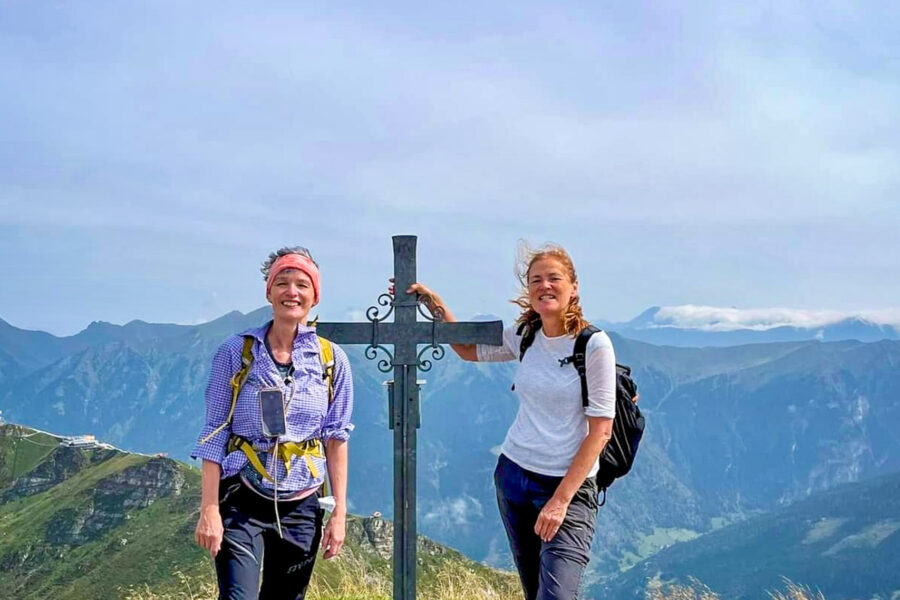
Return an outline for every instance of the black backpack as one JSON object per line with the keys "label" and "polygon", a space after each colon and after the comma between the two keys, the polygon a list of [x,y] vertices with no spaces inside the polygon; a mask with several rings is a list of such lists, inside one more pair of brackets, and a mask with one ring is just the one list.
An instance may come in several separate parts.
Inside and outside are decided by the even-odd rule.
{"label": "black backpack", "polygon": [[[595,477],[599,491],[603,491],[603,499],[599,506],[605,505],[607,488],[612,484],[614,480],[625,475],[631,470],[644,430],[645,420],[636,403],[637,385],[631,377],[631,370],[628,366],[616,364],[616,416],[613,422],[612,436],[599,458],[599,468]],[[573,355],[560,360],[560,367],[572,363],[580,376],[583,407],[588,407],[588,393],[586,373],[586,348],[591,336],[602,330],[590,325],[579,333],[575,341]],[[519,361],[522,360],[527,350],[533,343],[536,333],[542,326],[539,318],[521,324],[516,333],[521,336]]]}

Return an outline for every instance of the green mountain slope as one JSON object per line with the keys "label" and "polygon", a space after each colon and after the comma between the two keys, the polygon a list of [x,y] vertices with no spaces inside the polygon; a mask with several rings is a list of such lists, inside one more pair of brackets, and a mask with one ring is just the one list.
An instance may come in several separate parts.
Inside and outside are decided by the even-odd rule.
{"label": "green mountain slope", "polygon": [[[209,588],[214,577],[207,554],[192,543],[199,501],[199,471],[169,458],[126,453],[112,448],[66,446],[60,438],[13,425],[0,425],[0,598],[72,600],[90,598],[122,598],[135,588],[161,594],[182,589],[185,581]],[[316,574],[317,590],[338,590],[363,576],[371,589],[390,589],[391,522],[380,519],[352,517],[349,524],[347,545],[341,559],[320,562]],[[483,567],[464,558],[461,554],[420,537],[420,578],[424,588],[474,581],[499,598],[514,598],[518,583],[512,575]]]}
{"label": "green mountain slope", "polygon": [[642,598],[649,581],[687,581],[689,576],[697,577],[722,597],[736,600],[768,598],[765,591],[781,588],[784,578],[816,587],[830,600],[858,598],[894,598],[900,595],[900,473],[841,486],[815,494],[788,507],[729,526],[684,543],[675,544],[613,579],[606,589],[596,588],[597,597]]}

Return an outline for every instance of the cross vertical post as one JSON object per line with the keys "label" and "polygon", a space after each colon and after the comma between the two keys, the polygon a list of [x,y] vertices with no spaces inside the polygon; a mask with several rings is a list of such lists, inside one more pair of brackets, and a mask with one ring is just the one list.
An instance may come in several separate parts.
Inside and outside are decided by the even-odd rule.
{"label": "cross vertical post", "polygon": [[[419,405],[416,365],[417,361],[416,344],[395,344],[393,400],[394,413],[391,417],[394,421],[394,553],[393,569],[395,586],[394,599],[415,599],[416,581],[416,515],[417,413]],[[403,292],[416,281],[416,237],[393,237],[395,298],[394,305],[396,325],[406,325],[416,323],[417,299]],[[398,596],[398,586],[402,589]]]}
{"label": "cross vertical post", "polygon": [[[417,431],[419,420],[419,387],[417,381],[417,370],[429,371],[433,363],[423,355],[429,350],[434,361],[444,357],[443,343],[500,345],[502,341],[502,326],[500,321],[443,323],[440,315],[429,315],[422,309],[420,297],[404,293],[416,280],[416,236],[393,236],[395,295],[383,294],[378,298],[378,305],[369,307],[366,314],[369,323],[320,323],[317,327],[318,334],[340,344],[366,344],[365,357],[374,360],[381,351],[386,357],[378,361],[378,369],[385,373],[393,372],[393,384],[388,386],[391,402],[390,426],[394,433],[394,545],[393,552],[394,600],[416,600],[416,493]],[[393,345],[394,353],[390,352],[384,345]],[[394,322],[385,322],[393,312]],[[426,321],[419,321],[416,315],[422,315]],[[427,346],[418,351],[419,344]],[[381,315],[381,309],[386,309],[386,314]]]}

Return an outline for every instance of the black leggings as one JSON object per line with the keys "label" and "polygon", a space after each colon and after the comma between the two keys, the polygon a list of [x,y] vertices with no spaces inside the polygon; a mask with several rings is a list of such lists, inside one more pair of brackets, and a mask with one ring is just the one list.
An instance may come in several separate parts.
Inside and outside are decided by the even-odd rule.
{"label": "black leggings", "polygon": [[220,481],[220,512],[223,521],[224,535],[221,548],[215,560],[219,590],[219,600],[302,600],[305,596],[321,539],[324,511],[319,507],[317,494],[295,501],[278,503],[283,539],[278,535],[273,502],[262,497],[242,483],[237,476]]}

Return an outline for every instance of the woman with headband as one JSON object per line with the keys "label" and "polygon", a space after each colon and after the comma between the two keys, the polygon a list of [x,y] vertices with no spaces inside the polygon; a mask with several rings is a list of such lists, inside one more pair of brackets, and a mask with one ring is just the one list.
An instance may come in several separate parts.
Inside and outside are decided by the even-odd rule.
{"label": "woman with headband", "polygon": [[[348,441],[353,398],[351,373],[347,358],[342,349],[319,337],[308,322],[310,309],[319,303],[321,290],[318,266],[304,247],[282,248],[270,255],[261,268],[266,284],[266,299],[272,306],[273,319],[264,325],[227,338],[214,356],[206,393],[206,422],[191,456],[202,459],[202,498],[195,539],[215,560],[220,600],[304,599],[320,544],[326,560],[339,554],[345,538]],[[335,505],[323,532],[324,511],[318,499],[327,473]]]}

